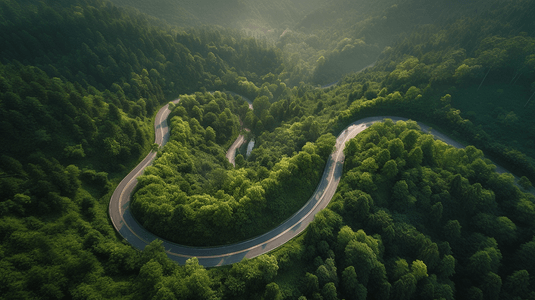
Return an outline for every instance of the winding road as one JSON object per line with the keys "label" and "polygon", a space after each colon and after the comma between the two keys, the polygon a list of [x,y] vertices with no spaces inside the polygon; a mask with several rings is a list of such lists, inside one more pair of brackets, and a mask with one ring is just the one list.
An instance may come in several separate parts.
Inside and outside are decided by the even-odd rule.
{"label": "winding road", "polygon": [[[301,209],[287,220],[272,230],[262,235],[249,240],[234,244],[217,247],[205,248],[184,246],[162,239],[151,233],[139,224],[133,216],[130,207],[131,195],[137,183],[137,178],[156,156],[156,153],[152,152],[133,170],[118,185],[111,198],[109,206],[109,214],[112,222],[117,231],[132,245],[142,251],[148,244],[157,239],[163,240],[163,245],[168,256],[173,260],[183,265],[190,257],[197,257],[201,265],[208,267],[226,265],[238,262],[245,258],[252,258],[271,251],[287,242],[302,232],[314,218],[315,214],[327,206],[334,194],[341,178],[344,159],[343,151],[346,142],[376,122],[380,122],[387,118],[396,121],[409,119],[392,116],[379,116],[361,119],[353,123],[341,132],[336,141],[335,149],[328,159],[322,178],[313,195]],[[167,104],[158,113],[155,120],[156,143],[162,146],[169,140],[169,130],[167,122],[167,118],[170,112]],[[437,138],[458,148],[464,146],[433,130],[432,134]],[[430,127],[417,122],[424,132],[430,132]],[[175,99],[174,103],[180,101]]]}
{"label": "winding road", "polygon": [[229,162],[235,166],[235,162],[236,150],[237,149],[243,145],[245,141],[245,136],[240,134],[238,137],[230,147],[227,152],[226,154],[226,158],[230,161]]}
{"label": "winding road", "polygon": [[[243,145],[246,141],[245,136],[241,133],[227,151],[226,156],[230,163],[234,165],[235,166],[236,149],[237,149]],[[249,109],[253,110],[253,105],[251,101],[250,100],[235,93],[229,92],[234,96],[239,96],[247,102],[249,106]],[[250,130],[246,128],[242,128],[246,131]],[[241,119],[239,123],[242,123]]]}

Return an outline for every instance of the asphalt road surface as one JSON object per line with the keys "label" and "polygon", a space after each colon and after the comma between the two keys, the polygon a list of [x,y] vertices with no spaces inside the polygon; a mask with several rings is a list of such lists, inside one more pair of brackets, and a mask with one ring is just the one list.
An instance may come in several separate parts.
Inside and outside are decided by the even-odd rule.
{"label": "asphalt road surface", "polygon": [[244,135],[239,135],[238,137],[230,147],[227,152],[226,155],[226,156],[230,163],[234,165],[235,167],[235,163],[236,149],[237,149],[242,146],[245,141],[245,139]]}
{"label": "asphalt road surface", "polygon": [[[234,165],[235,167],[235,162],[236,150],[240,147],[246,142],[245,137],[245,136],[240,134],[228,150],[226,154],[226,156],[230,163]],[[229,92],[234,96],[239,96],[247,102],[249,106],[249,109],[253,110],[253,105],[251,101],[249,99],[232,92]],[[246,131],[251,131],[247,128],[242,128]],[[240,123],[243,125],[240,119]]]}
{"label": "asphalt road surface", "polygon": [[[287,242],[302,232],[314,218],[317,213],[328,205],[336,190],[340,180],[344,158],[343,150],[346,142],[376,122],[380,122],[387,118],[397,121],[408,119],[397,117],[379,116],[362,119],[353,123],[343,130],[337,138],[335,149],[328,160],[322,178],[313,195],[301,209],[287,220],[272,230],[262,235],[249,240],[234,244],[217,247],[206,248],[185,246],[164,240],[146,230],[135,220],[130,209],[131,194],[137,183],[137,177],[142,174],[144,168],[150,164],[157,154],[152,152],[133,170],[123,179],[114,192],[110,201],[109,212],[112,222],[118,232],[133,246],[141,250],[151,242],[157,239],[161,239],[166,252],[169,257],[180,264],[185,264],[186,260],[192,257],[197,257],[200,264],[206,267],[220,266],[238,262],[245,258],[252,258],[271,251]],[[155,120],[156,143],[163,146],[169,138],[169,131],[166,119],[170,112],[167,104],[158,113]],[[435,131],[430,132],[437,138],[458,148],[464,146]],[[418,122],[424,131],[429,131],[429,127]]]}

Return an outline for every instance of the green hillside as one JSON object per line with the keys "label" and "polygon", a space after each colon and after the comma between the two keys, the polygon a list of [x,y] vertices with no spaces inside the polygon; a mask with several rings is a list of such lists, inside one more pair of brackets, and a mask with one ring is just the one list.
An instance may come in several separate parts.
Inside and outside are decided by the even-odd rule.
{"label": "green hillside", "polygon": [[[459,1],[388,0],[330,1],[281,0],[275,1],[212,1],[0,0],[0,213],[0,299],[522,299],[535,299],[535,199],[531,182],[535,182],[535,3],[529,0]],[[180,266],[168,258],[160,240],[139,251],[117,234],[108,215],[109,198],[120,181],[152,150],[159,156],[140,178],[131,206],[136,219],[143,227],[164,238],[188,245],[212,246],[237,242],[265,233],[296,212],[314,191],[337,135],[349,124],[365,117],[391,115],[419,120],[469,146],[458,150],[422,132],[415,121],[386,121],[373,126],[347,142],[343,174],[333,200],[298,237],[267,254],[228,266],[206,269],[195,258]],[[169,143],[160,150],[154,143],[154,114],[165,104],[180,97],[182,102],[171,106]],[[239,154],[233,167],[224,154],[240,132],[256,142],[250,156]],[[513,173],[498,174],[496,163]],[[254,110],[250,110],[243,97],[251,99]],[[329,89],[318,86],[338,81]]]}
{"label": "green hillside", "polygon": [[112,0],[116,5],[132,7],[151,15],[163,19],[172,24],[185,27],[197,26],[201,23],[206,24],[218,25],[238,28],[246,30],[261,30],[279,29],[294,25],[308,13],[312,11],[322,3],[318,0],[279,0],[271,1],[249,0],[218,1],[210,0],[179,0],[175,1],[169,0],[158,0],[149,2],[137,0],[130,1],[120,0]]}

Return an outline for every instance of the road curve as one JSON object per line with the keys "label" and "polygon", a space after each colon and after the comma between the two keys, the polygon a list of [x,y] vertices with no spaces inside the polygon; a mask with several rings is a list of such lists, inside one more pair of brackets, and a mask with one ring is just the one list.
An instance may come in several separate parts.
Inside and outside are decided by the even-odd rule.
{"label": "road curve", "polygon": [[245,141],[245,136],[241,134],[238,137],[230,147],[227,152],[226,155],[227,158],[231,164],[235,166],[235,162],[236,150],[237,149],[242,146]]}
{"label": "road curve", "polygon": [[[328,159],[323,175],[313,195],[301,209],[287,220],[272,230],[262,235],[249,240],[234,244],[217,247],[205,248],[184,246],[162,239],[151,233],[140,225],[133,216],[130,207],[131,195],[137,183],[137,178],[156,156],[152,151],[142,162],[123,179],[114,192],[110,201],[109,212],[112,223],[118,232],[132,245],[142,251],[151,242],[157,239],[162,240],[167,256],[180,264],[185,264],[186,260],[192,257],[197,257],[200,264],[206,267],[220,266],[238,262],[245,258],[252,258],[271,251],[289,241],[303,231],[314,218],[315,214],[327,206],[334,194],[341,178],[344,159],[343,151],[346,142],[376,122],[380,122],[387,118],[397,121],[409,119],[393,116],[378,116],[359,120],[351,124],[339,134],[336,140],[335,149]],[[169,138],[169,131],[166,119],[170,112],[167,104],[158,113],[155,120],[156,143],[163,146]],[[459,148],[464,146],[433,130],[433,136]],[[429,132],[430,128],[424,124],[418,123],[424,132]]]}
{"label": "road curve", "polygon": [[[230,147],[227,151],[226,156],[230,163],[235,166],[236,149],[237,149],[243,145],[246,141],[245,136],[241,133],[238,137]],[[247,102],[249,106],[249,109],[253,110],[253,105],[251,101],[247,98],[233,92],[228,92],[232,95],[235,96],[239,96]],[[247,128],[243,128],[243,123],[240,119],[240,123],[241,125],[243,130],[247,131],[251,131]]]}

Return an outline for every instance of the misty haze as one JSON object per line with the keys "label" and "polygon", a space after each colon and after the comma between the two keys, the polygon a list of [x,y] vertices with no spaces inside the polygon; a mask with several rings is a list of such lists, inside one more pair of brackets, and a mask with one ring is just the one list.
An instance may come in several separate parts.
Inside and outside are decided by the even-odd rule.
{"label": "misty haze", "polygon": [[0,299],[497,299],[535,299],[535,106],[535,2],[530,0],[227,0],[0,0]]}

